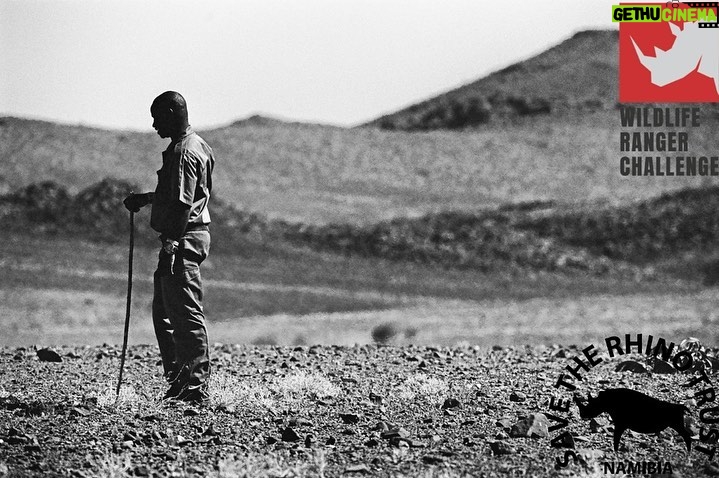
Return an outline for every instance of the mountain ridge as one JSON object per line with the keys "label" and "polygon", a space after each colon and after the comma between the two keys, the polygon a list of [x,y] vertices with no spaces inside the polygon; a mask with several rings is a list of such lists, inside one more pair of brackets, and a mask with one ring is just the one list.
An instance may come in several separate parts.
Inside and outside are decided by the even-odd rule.
{"label": "mountain ridge", "polygon": [[498,70],[476,80],[360,125],[392,130],[407,130],[458,129],[514,120],[518,118],[553,114],[582,113],[613,109],[617,105],[618,79],[618,30],[584,30],[538,54]]}
{"label": "mountain ridge", "polygon": [[[261,213],[271,218],[315,224],[342,223],[368,224],[397,217],[415,217],[439,211],[469,211],[515,203],[547,200],[570,203],[620,203],[650,198],[671,190],[716,184],[716,178],[704,177],[661,178],[655,177],[627,178],[619,175],[619,112],[615,110],[616,80],[610,69],[600,68],[593,83],[603,86],[594,93],[577,79],[573,87],[592,99],[604,94],[597,103],[574,102],[582,107],[563,115],[552,102],[573,92],[540,82],[531,90],[550,103],[550,112],[541,112],[542,102],[534,104],[522,92],[530,91],[526,71],[547,72],[559,58],[582,57],[604,41],[603,54],[592,57],[598,63],[617,61],[609,46],[616,38],[615,32],[581,32],[544,53],[490,75],[493,83],[513,92],[506,80],[516,74],[525,79],[525,90],[517,89],[514,97],[528,101],[502,104],[512,108],[539,108],[537,112],[484,123],[480,127],[384,130],[378,127],[349,128],[286,121],[257,114],[222,127],[197,130],[216,151],[215,193],[243,210]],[[27,185],[51,179],[75,194],[106,177],[124,179],[147,191],[154,188],[155,175],[168,142],[153,133],[102,129],[9,117],[0,119],[0,193],[7,193]],[[692,132],[689,155],[705,155],[719,150],[719,138],[711,130],[719,121],[715,104],[702,105],[702,128]],[[568,77],[552,72],[552,79],[565,82]],[[472,93],[471,85],[454,94]]]}

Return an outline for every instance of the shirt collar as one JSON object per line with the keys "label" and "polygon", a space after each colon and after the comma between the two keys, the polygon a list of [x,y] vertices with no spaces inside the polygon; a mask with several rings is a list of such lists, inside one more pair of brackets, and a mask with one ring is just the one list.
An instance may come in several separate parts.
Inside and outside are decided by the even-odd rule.
{"label": "shirt collar", "polygon": [[175,140],[172,141],[170,145],[174,145],[191,134],[195,132],[194,131],[191,126],[188,125],[184,132]]}

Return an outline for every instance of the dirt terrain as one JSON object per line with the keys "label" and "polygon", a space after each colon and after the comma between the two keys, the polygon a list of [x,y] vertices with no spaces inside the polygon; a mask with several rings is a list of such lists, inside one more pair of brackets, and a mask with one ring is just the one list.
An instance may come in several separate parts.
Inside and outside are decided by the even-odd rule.
{"label": "dirt terrain", "polygon": [[[564,368],[587,347],[539,346],[482,348],[474,346],[447,348],[373,345],[292,347],[215,345],[212,351],[211,403],[203,408],[157,401],[163,390],[156,347],[135,345],[129,349],[125,384],[117,402],[113,393],[119,367],[119,348],[111,346],[64,348],[43,351],[35,348],[5,348],[0,351],[0,476],[63,476],[88,477],[155,476],[160,477],[321,476],[608,476],[604,467],[659,462],[665,472],[668,463],[675,477],[719,475],[719,466],[696,443],[689,455],[680,437],[670,429],[654,435],[625,432],[617,454],[611,448],[612,425],[605,413],[594,420],[582,420],[573,404],[567,412],[551,411],[549,399],[570,400],[571,394],[553,386]],[[668,373],[662,366],[640,355],[608,357],[602,338],[593,344],[602,361],[577,382],[579,395],[620,387],[634,388],[660,399],[684,404],[690,409],[686,424],[696,434],[702,425],[693,388],[681,387],[693,377],[692,373]],[[555,467],[567,452],[578,457],[566,467]],[[572,437],[558,438],[567,429]],[[614,371],[622,363],[626,371]]]}

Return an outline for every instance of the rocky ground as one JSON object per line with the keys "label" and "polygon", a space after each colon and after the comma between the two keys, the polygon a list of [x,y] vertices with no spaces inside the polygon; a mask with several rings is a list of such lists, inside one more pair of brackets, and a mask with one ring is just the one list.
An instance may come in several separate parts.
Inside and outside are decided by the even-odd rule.
{"label": "rocky ground", "polygon": [[[118,399],[113,392],[119,368],[119,347],[7,348],[0,350],[0,476],[158,476],[219,476],[607,476],[607,468],[659,462],[663,472],[670,466],[675,477],[719,475],[719,465],[699,448],[711,449],[712,443],[696,441],[690,455],[676,432],[669,430],[656,434],[625,433],[618,453],[611,448],[613,426],[606,413],[592,420],[582,420],[568,390],[554,386],[563,370],[579,356],[588,364],[584,348],[555,346],[437,348],[412,346],[298,347],[214,345],[210,405],[199,407],[158,401],[163,391],[156,346],[134,346],[129,349],[123,388]],[[668,364],[639,355],[609,357],[603,343],[596,343],[594,363],[575,384],[580,394],[625,386],[690,408],[686,424],[697,436],[703,424],[700,413],[707,406],[693,396],[701,385],[681,387],[700,371],[678,373]],[[707,361],[705,371],[711,372],[713,361]],[[556,466],[567,458],[567,466]]]}

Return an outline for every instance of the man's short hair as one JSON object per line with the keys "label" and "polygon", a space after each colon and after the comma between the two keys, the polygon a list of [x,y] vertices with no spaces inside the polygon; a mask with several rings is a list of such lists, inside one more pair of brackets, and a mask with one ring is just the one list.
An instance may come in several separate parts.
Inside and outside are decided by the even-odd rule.
{"label": "man's short hair", "polygon": [[165,106],[171,109],[176,113],[182,112],[186,113],[187,109],[186,102],[184,98],[180,93],[173,91],[166,91],[155,98],[152,104],[151,109],[161,106]]}

